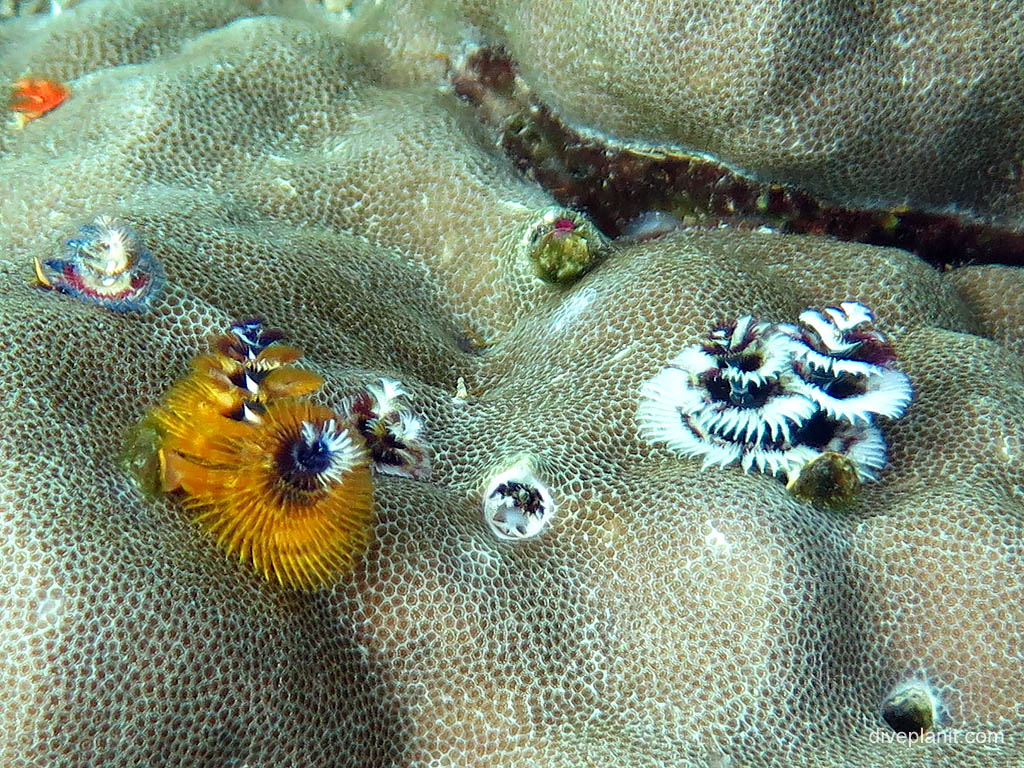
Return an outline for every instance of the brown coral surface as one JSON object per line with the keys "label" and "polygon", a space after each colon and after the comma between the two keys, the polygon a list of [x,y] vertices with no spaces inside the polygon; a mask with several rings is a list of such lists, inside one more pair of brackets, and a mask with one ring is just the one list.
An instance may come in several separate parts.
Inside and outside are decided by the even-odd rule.
{"label": "brown coral surface", "polygon": [[[49,115],[0,138],[0,426],[0,762],[3,766],[331,768],[338,766],[676,766],[684,768],[981,768],[1021,765],[1024,713],[1022,520],[1024,516],[1024,314],[1000,296],[1019,285],[1019,271],[984,268],[942,275],[903,251],[761,232],[687,230],[607,249],[598,267],[568,288],[542,282],[523,249],[523,239],[554,200],[517,176],[443,80],[444,60],[425,49],[404,64],[351,23],[300,3],[90,0],[55,18],[5,22],[0,29],[0,75],[10,79],[29,68],[73,81],[74,97]],[[148,498],[116,459],[125,436],[215,334],[234,319],[258,315],[284,330],[326,382],[322,401],[330,407],[384,375],[406,385],[434,452],[430,478],[375,477],[375,540],[355,571],[319,593],[281,589],[223,556],[174,497]],[[711,326],[750,313],[769,321],[793,321],[801,309],[857,300],[873,308],[917,394],[905,418],[884,425],[892,462],[847,511],[824,511],[796,499],[773,477],[709,468],[641,441],[634,418],[640,385]],[[164,268],[167,283],[144,312],[122,314],[29,284],[34,258],[52,259],[80,225],[105,212],[131,222]],[[526,459],[558,505],[550,526],[530,541],[498,541],[481,518],[482,493],[494,475]],[[908,678],[926,681],[940,701],[933,743],[896,743],[880,716],[885,695]]]}

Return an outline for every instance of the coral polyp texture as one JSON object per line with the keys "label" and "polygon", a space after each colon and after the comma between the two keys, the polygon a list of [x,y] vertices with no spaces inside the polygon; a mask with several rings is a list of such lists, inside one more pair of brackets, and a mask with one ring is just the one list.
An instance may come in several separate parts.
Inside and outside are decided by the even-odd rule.
{"label": "coral polyp texture", "polygon": [[[523,248],[523,234],[553,206],[566,204],[520,175],[477,121],[475,110],[444,85],[457,53],[440,38],[487,27],[486,4],[439,6],[436,26],[387,3],[354,3],[351,14],[328,13],[316,3],[209,0],[86,0],[58,16],[25,17],[0,23],[0,78],[44,71],[69,83],[75,96],[22,131],[0,131],[0,765],[36,768],[545,766],[545,768],[991,768],[1019,764],[1024,747],[1024,316],[1020,272],[1006,267],[935,271],[906,251],[742,229],[674,229],[617,243],[563,285],[544,280]],[[703,466],[641,436],[636,418],[640,389],[686,348],[749,315],[744,350],[769,343],[757,324],[791,324],[781,341],[800,342],[801,382],[843,377],[861,359],[843,350],[859,341],[913,383],[913,399],[900,418],[857,406],[889,446],[887,461],[843,506],[824,508],[788,491],[781,479],[738,467]],[[224,470],[253,495],[269,475],[305,492],[346,473],[356,432],[342,432],[353,396],[391,403],[384,431],[424,440],[430,451],[430,473],[372,473],[374,509],[365,549],[319,589],[286,589],[226,556],[187,508],[192,474]],[[82,222],[115,214],[143,238],[167,276],[159,296],[140,313],[111,310],[34,284],[35,264],[53,260]],[[200,436],[211,443],[176,453],[161,471],[156,453],[168,428],[144,428],[147,412],[190,413],[210,405],[222,429]],[[499,539],[484,514],[485,490],[513,467],[533,477],[506,478],[486,495],[506,512],[521,511],[527,533],[543,487],[557,509],[536,536]],[[570,53],[602,15],[562,4],[557,27],[539,24],[543,3],[505,4],[521,10],[540,40],[563,34]],[[209,338],[241,318],[262,317],[288,336],[273,342],[245,325],[210,349]],[[241,462],[233,448],[286,446],[284,468]],[[796,424],[781,413],[766,428],[738,419],[728,434],[770,439]],[[754,85],[685,68],[693,84],[723,94]],[[846,413],[854,371],[815,408]],[[889,154],[894,187],[911,184],[916,159]],[[587,63],[616,89],[611,54],[599,47]],[[820,474],[841,487],[844,466],[824,452]],[[936,147],[952,175],[964,162],[955,142]],[[728,51],[732,64],[763,74],[766,60]],[[173,421],[180,434],[194,435],[208,417]],[[910,82],[943,59],[921,53]],[[887,738],[920,732],[951,737],[914,743]],[[863,186],[873,166],[845,165]],[[867,20],[848,44],[875,39]],[[133,476],[148,466],[154,482],[144,490]],[[1016,23],[1005,13],[996,50]],[[216,450],[216,469],[191,460]],[[791,11],[811,25],[812,4]],[[713,340],[731,349],[735,328]]]}

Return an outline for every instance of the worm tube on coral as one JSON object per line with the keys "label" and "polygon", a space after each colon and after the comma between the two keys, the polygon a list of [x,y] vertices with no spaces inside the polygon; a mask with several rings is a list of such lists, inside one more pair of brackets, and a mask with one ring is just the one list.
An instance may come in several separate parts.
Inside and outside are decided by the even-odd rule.
{"label": "worm tube on coral", "polygon": [[594,265],[599,250],[607,244],[608,240],[587,217],[573,210],[556,206],[551,206],[541,211],[539,218],[530,225],[523,237],[522,247],[533,263],[538,276],[548,282],[560,284],[571,284]]}
{"label": "worm tube on coral", "polygon": [[[860,480],[875,480],[877,471],[884,467],[887,460],[887,452],[884,438],[878,427],[872,424],[848,422],[834,419],[820,410],[794,434],[794,441],[800,445],[811,449],[813,460],[825,453],[837,453],[850,461]],[[794,470],[802,471],[805,465],[801,464]],[[792,473],[787,473],[788,479],[793,480]]]}
{"label": "worm tube on coral", "polygon": [[832,508],[838,508],[850,503],[855,497],[860,485],[860,474],[854,461],[847,456],[835,451],[825,451],[799,468],[796,474],[789,479],[786,486],[794,496],[809,502]]}
{"label": "worm tube on coral", "polygon": [[91,223],[81,227],[78,237],[67,240],[62,254],[58,257],[44,261],[36,259],[34,265],[36,281],[39,286],[56,290],[85,301],[98,304],[119,312],[143,312],[163,284],[163,272],[138,235],[125,224],[111,217],[100,216]]}
{"label": "worm tube on coral", "polygon": [[512,541],[536,537],[550,523],[555,511],[555,503],[547,487],[528,466],[520,464],[497,474],[490,480],[483,494],[483,517],[490,531],[499,539]]}
{"label": "worm tube on coral", "polygon": [[918,679],[910,679],[902,682],[894,687],[886,697],[882,705],[881,714],[882,720],[894,731],[901,734],[921,736],[931,730],[939,718],[939,699],[926,680]]}

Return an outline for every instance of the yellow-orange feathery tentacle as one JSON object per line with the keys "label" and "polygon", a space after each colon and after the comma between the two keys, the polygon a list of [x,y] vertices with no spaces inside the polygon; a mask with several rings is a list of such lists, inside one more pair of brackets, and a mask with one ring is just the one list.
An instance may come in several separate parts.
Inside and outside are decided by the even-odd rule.
{"label": "yellow-orange feathery tentacle", "polygon": [[288,366],[302,354],[296,349],[275,343],[281,335],[264,329],[258,321],[237,324],[212,343],[213,352],[195,358],[190,375],[173,386],[160,405],[151,410],[143,424],[156,432],[161,490],[182,492],[184,505],[197,511],[196,520],[229,555],[250,563],[267,578],[289,587],[319,588],[353,565],[370,540],[373,516],[372,484],[367,450],[351,421],[303,398],[322,386],[322,377],[312,372]]}

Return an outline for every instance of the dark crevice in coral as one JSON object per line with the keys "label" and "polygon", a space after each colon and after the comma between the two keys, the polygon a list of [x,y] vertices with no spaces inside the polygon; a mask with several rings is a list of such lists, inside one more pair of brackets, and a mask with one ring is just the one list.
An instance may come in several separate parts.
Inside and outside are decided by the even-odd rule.
{"label": "dark crevice in coral", "polygon": [[600,229],[613,238],[622,236],[637,217],[652,210],[667,212],[687,226],[750,228],[766,226],[788,233],[829,235],[840,240],[903,248],[939,268],[969,264],[1024,265],[1024,234],[950,215],[904,210],[859,210],[824,204],[794,187],[751,180],[705,158],[645,153],[609,146],[568,128],[534,96],[518,76],[514,62],[501,50],[483,48],[471,53],[451,78],[455,92],[474,106],[481,120],[498,132],[500,145],[519,170],[549,191],[559,203],[587,214]]}

